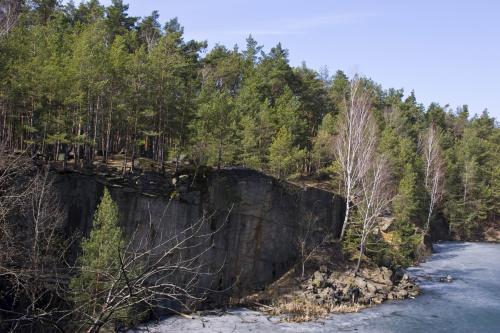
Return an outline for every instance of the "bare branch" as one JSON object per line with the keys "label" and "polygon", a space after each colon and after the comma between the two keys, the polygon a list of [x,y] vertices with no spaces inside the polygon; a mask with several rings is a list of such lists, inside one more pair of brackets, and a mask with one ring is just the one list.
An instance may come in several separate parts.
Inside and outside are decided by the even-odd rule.
{"label": "bare branch", "polygon": [[4,294],[16,301],[3,304],[0,308],[0,316],[4,324],[0,329],[23,329],[30,330],[41,325],[48,325],[57,330],[62,330],[56,320],[61,315],[62,296],[67,275],[63,265],[68,246],[62,237],[62,213],[59,209],[59,204],[47,172],[36,168],[25,153],[9,153],[0,148],[0,242],[1,246],[0,267],[0,277]]}
{"label": "bare branch", "polygon": [[[330,235],[322,230],[318,230],[318,217],[311,213],[306,216],[304,220],[300,222],[300,226],[299,232],[296,239],[297,247],[299,253],[300,259],[301,273],[301,277],[304,277],[305,271],[305,266],[313,256],[315,256],[320,248],[326,241]],[[317,233],[322,233],[318,240]]]}

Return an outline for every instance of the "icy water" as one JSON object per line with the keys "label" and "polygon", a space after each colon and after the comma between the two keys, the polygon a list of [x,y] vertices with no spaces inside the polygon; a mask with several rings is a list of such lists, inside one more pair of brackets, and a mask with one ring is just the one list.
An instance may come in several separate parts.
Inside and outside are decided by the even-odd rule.
{"label": "icy water", "polygon": [[[326,319],[317,322],[296,324],[280,323],[278,319],[272,318],[244,309],[237,309],[221,316],[207,316],[195,319],[188,319],[177,317],[170,318],[157,325],[148,327],[149,332],[229,333],[233,332],[254,333],[283,332],[295,333],[304,332],[455,332],[500,332],[500,244],[472,243],[450,243],[434,244],[436,253],[420,266],[409,270],[410,274],[419,278],[423,294],[415,299],[391,302],[353,314],[336,314]],[[454,279],[452,283],[441,283],[438,278],[450,274]],[[428,280],[429,275],[432,279]]]}

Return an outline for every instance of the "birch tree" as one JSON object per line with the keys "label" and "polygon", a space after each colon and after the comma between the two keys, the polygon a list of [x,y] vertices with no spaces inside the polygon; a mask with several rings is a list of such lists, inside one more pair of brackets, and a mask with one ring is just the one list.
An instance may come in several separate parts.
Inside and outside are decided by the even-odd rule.
{"label": "birch tree", "polygon": [[340,240],[344,237],[345,231],[349,221],[351,208],[356,204],[356,198],[359,193],[361,180],[365,175],[369,168],[369,163],[373,158],[376,140],[376,125],[370,112],[371,104],[371,96],[369,90],[365,87],[362,79],[356,76],[351,80],[348,99],[345,100],[345,106],[339,117],[338,126],[338,134],[335,139],[334,146],[334,151],[339,168],[339,172],[343,187],[343,194],[346,200],[345,216],[341,231]]}
{"label": "birch tree", "polygon": [[436,206],[442,198],[443,192],[444,170],[444,164],[442,155],[442,151],[440,146],[441,134],[436,128],[433,123],[421,137],[421,144],[422,156],[424,164],[424,185],[427,191],[428,197],[428,211],[425,226],[425,234],[428,234],[430,227],[430,223],[432,215]]}
{"label": "birch tree", "polygon": [[393,196],[390,185],[390,176],[388,170],[388,164],[385,156],[380,156],[370,164],[370,168],[360,181],[360,190],[359,201],[357,205],[358,212],[362,224],[359,247],[359,254],[355,271],[355,275],[360,267],[362,257],[366,249],[367,242],[377,225],[378,220],[388,208]]}

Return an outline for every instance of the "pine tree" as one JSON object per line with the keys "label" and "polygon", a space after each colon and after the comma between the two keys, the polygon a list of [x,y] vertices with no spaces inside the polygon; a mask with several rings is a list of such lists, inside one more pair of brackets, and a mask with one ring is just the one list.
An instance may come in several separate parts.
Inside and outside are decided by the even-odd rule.
{"label": "pine tree", "polygon": [[269,149],[269,166],[272,172],[279,178],[285,178],[292,173],[298,170],[298,166],[304,157],[304,151],[295,146],[294,147],[292,132],[285,127],[282,127],[277,134],[272,143]]}
{"label": "pine tree", "polygon": [[[111,290],[110,286],[113,282],[120,281],[124,284],[124,281],[116,278],[120,273],[120,257],[119,253],[124,245],[124,236],[118,224],[119,215],[117,206],[111,197],[109,191],[105,189],[100,203],[97,208],[94,216],[92,229],[88,238],[82,241],[81,247],[82,251],[77,260],[77,266],[80,270],[77,276],[72,279],[69,286],[72,293],[72,298],[76,305],[80,309],[79,313],[83,313],[85,317],[92,318],[90,325],[100,316],[108,315],[105,310],[108,295],[102,291]],[[121,313],[114,313],[113,316],[119,317],[123,317],[123,312]]]}
{"label": "pine tree", "polygon": [[313,138],[312,159],[315,164],[315,169],[320,170],[326,166],[330,165],[333,161],[333,153],[331,147],[332,137],[335,133],[335,119],[330,112],[324,116],[324,117],[315,137]]}
{"label": "pine tree", "polygon": [[399,184],[397,194],[393,203],[393,213],[395,218],[394,225],[394,229],[391,246],[394,248],[391,252],[392,256],[393,264],[400,264],[404,266],[410,266],[415,256],[415,251],[420,241],[420,236],[416,233],[415,222],[418,212],[418,200],[416,190],[416,183],[417,181],[416,174],[412,166],[409,162],[404,169],[403,177]]}
{"label": "pine tree", "polygon": [[238,160],[243,166],[257,169],[261,169],[262,165],[260,160],[258,151],[259,147],[257,138],[258,132],[255,119],[250,116],[243,116],[240,123],[241,125],[240,133],[241,139],[241,152]]}

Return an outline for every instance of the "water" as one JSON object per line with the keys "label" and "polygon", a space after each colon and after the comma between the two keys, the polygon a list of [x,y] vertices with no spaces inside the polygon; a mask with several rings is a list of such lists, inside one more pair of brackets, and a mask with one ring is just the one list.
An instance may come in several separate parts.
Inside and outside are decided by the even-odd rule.
{"label": "water", "polygon": [[[500,332],[500,245],[480,243],[450,243],[440,243],[434,246],[436,253],[425,263],[409,270],[412,275],[421,278],[422,295],[412,300],[390,302],[352,314],[336,314],[326,319],[310,323],[282,323],[276,318],[269,318],[256,312],[245,309],[235,309],[221,316],[207,316],[195,319],[188,319],[177,317],[169,318],[158,325],[147,328],[151,332],[228,333],[234,332],[253,333],[284,332],[292,333],[307,332],[452,332]],[[438,283],[439,277],[450,274],[454,279],[452,283]],[[423,276],[431,276],[433,280],[425,280]]]}

